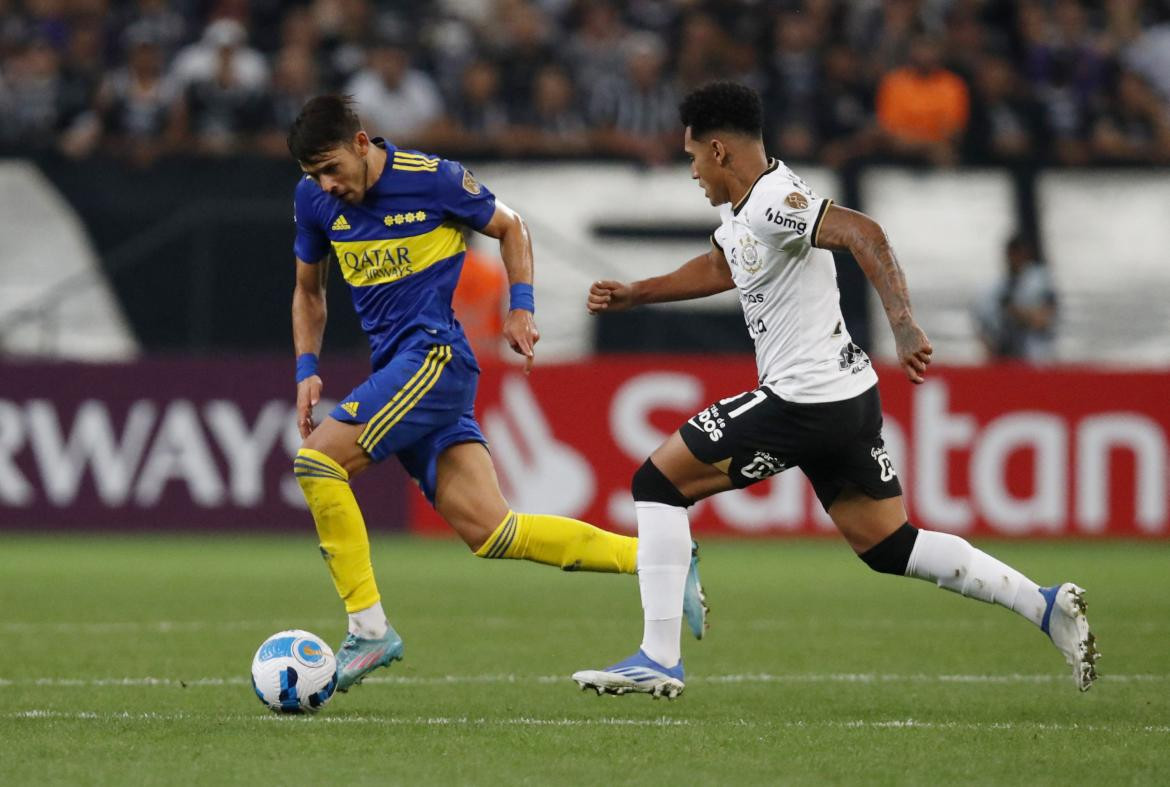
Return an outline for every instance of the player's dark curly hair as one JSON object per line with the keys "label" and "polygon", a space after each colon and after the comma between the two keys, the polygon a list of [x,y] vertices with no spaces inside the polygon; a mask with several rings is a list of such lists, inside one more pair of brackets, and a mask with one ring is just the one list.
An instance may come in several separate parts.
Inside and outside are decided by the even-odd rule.
{"label": "player's dark curly hair", "polygon": [[762,136],[763,126],[763,109],[761,99],[755,90],[747,86],[729,81],[716,81],[695,89],[684,98],[679,107],[681,121],[684,127],[689,126],[694,139],[702,138],[712,131],[733,131],[755,136]]}
{"label": "player's dark curly hair", "polygon": [[308,163],[314,162],[332,149],[350,142],[361,128],[361,122],[352,108],[353,100],[350,96],[322,95],[309,100],[291,126],[287,138],[287,144],[290,152],[297,161]]}

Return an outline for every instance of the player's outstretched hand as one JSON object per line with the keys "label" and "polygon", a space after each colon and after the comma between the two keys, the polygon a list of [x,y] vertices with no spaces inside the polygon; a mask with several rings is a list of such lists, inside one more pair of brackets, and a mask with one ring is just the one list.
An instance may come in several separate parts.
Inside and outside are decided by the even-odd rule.
{"label": "player's outstretched hand", "polygon": [[315,427],[312,417],[312,409],[320,400],[323,384],[321,377],[317,375],[312,375],[297,384],[297,422],[300,435],[303,439],[307,438]]}
{"label": "player's outstretched hand", "polygon": [[592,315],[607,311],[621,311],[634,306],[631,286],[616,281],[606,280],[593,282],[590,289],[587,304],[588,311]]}
{"label": "player's outstretched hand", "polygon": [[525,309],[512,309],[508,314],[505,320],[503,331],[504,336],[513,351],[525,357],[525,373],[530,374],[534,364],[534,348],[540,337],[539,332],[535,325],[532,313]]}
{"label": "player's outstretched hand", "polygon": [[917,384],[923,383],[925,379],[926,368],[930,364],[933,349],[927,337],[913,319],[893,327],[897,353],[901,365],[910,380]]}

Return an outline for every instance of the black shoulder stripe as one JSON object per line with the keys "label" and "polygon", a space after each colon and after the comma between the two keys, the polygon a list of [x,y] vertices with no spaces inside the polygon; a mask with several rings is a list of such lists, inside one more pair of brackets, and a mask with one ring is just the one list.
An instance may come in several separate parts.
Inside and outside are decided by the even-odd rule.
{"label": "black shoulder stripe", "polygon": [[828,209],[833,203],[833,199],[825,199],[814,222],[812,229],[812,238],[811,245],[815,247],[820,248],[818,244],[820,230],[822,221]]}

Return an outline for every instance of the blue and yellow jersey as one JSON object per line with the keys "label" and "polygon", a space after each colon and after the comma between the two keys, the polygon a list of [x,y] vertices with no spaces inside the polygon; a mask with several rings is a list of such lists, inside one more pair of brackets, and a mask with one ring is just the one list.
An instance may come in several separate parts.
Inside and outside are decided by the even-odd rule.
{"label": "blue and yellow jersey", "polygon": [[296,257],[308,263],[319,263],[332,250],[351,292],[354,305],[371,345],[373,367],[380,368],[398,351],[434,344],[445,344],[471,351],[450,306],[465,255],[464,227],[480,230],[490,221],[495,209],[495,197],[459,163],[413,151],[399,150],[379,138],[373,141],[387,151],[386,167],[359,205],[352,205],[330,195],[306,175],[295,189]]}

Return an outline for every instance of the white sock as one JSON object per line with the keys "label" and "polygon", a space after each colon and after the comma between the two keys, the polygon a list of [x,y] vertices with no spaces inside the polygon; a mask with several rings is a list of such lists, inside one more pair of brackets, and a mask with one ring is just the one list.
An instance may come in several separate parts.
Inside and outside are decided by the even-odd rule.
{"label": "white sock", "polygon": [[685,508],[650,502],[635,502],[638,531],[637,565],[645,625],[641,649],[652,659],[666,667],[676,666],[681,658],[680,634],[685,583],[691,558],[691,543],[689,522]]}
{"label": "white sock", "polygon": [[1046,601],[1039,591],[1039,586],[1021,573],[991,556],[975,548],[962,538],[951,534],[919,529],[905,575],[936,582],[941,587],[981,601],[998,604],[1016,612],[1039,626],[1043,617]]}
{"label": "white sock", "polygon": [[364,609],[349,614],[348,631],[361,639],[378,639],[384,636],[388,630],[388,624],[386,616],[380,601]]}

